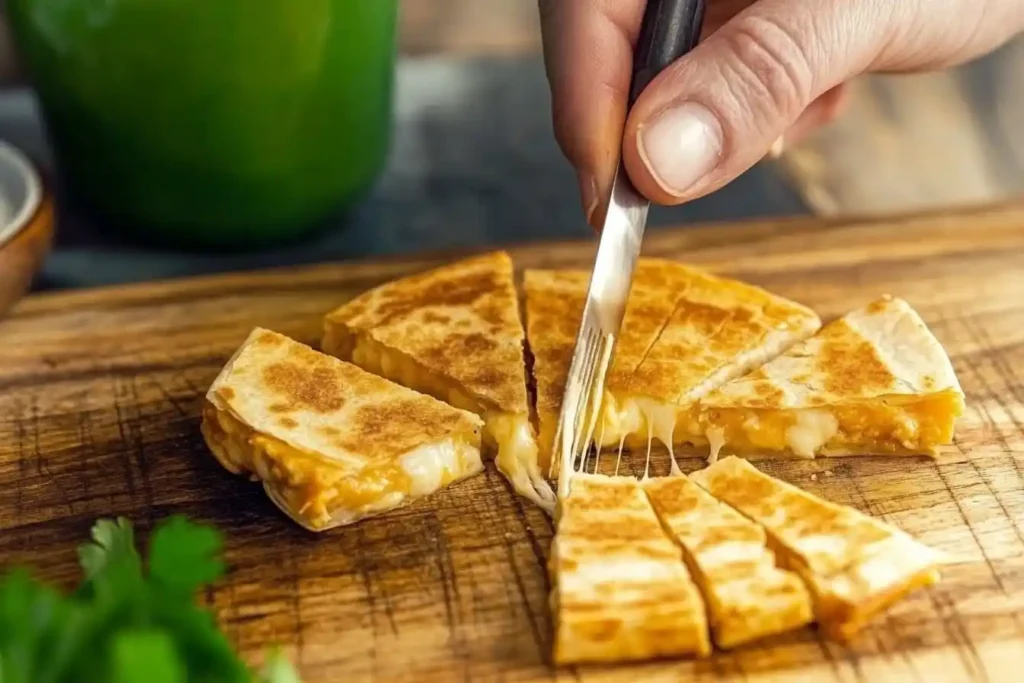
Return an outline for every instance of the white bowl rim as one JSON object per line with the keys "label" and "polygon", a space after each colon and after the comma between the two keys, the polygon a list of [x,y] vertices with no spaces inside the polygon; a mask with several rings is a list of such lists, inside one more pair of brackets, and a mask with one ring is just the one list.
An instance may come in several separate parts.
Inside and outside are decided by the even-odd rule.
{"label": "white bowl rim", "polygon": [[23,152],[13,145],[0,139],[0,165],[6,165],[12,168],[25,182],[25,197],[20,206],[16,207],[9,221],[0,226],[0,246],[6,244],[24,229],[35,215],[42,201],[42,183],[39,174],[32,163]]}

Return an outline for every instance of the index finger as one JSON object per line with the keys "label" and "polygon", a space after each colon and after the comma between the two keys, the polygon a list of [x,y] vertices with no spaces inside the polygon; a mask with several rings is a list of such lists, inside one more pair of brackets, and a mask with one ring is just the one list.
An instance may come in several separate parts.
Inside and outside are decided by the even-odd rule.
{"label": "index finger", "polygon": [[632,53],[642,18],[645,0],[539,0],[546,69],[552,95],[552,115],[556,138],[563,152],[577,172],[584,211],[593,226],[599,219],[599,205],[609,192],[621,148],[632,65]]}

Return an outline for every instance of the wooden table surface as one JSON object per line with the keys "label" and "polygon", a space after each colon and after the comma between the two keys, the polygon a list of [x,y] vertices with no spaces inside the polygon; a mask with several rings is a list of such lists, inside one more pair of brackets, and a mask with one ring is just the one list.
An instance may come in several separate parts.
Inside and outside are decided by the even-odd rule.
{"label": "wooden table surface", "polygon": [[[45,578],[71,584],[77,577],[74,549],[99,516],[127,515],[146,533],[155,520],[179,511],[216,524],[226,533],[229,576],[205,597],[245,656],[256,658],[271,643],[282,643],[311,683],[343,681],[633,680],[1020,681],[1024,665],[1024,408],[1024,204],[985,210],[857,221],[812,219],[656,232],[647,243],[646,253],[687,260],[759,284],[812,306],[828,319],[890,291],[915,305],[951,355],[969,401],[954,447],[939,460],[859,458],[769,463],[763,468],[813,492],[881,517],[950,555],[943,582],[898,604],[848,648],[824,642],[810,629],[699,662],[681,661],[607,670],[571,669],[555,673],[545,663],[551,640],[544,561],[553,530],[544,514],[515,497],[490,465],[485,473],[400,511],[322,535],[309,534],[282,517],[255,485],[224,472],[208,453],[198,431],[201,396],[230,354],[256,324],[316,343],[322,313],[368,287],[451,258],[452,254],[374,263],[351,263],[31,296],[0,327],[0,553],[4,564],[30,564]],[[549,244],[513,249],[517,266],[587,266],[593,245]],[[663,458],[655,463],[658,475],[668,470]]]}

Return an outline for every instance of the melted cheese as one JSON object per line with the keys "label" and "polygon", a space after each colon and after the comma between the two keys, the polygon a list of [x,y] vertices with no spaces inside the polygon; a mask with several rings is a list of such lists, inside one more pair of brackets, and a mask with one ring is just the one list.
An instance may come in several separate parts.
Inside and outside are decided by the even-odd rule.
{"label": "melted cheese", "polygon": [[422,446],[399,457],[400,467],[409,479],[408,494],[413,497],[423,497],[449,484],[460,468],[457,450],[451,441],[434,445]]}
{"label": "melted cheese", "polygon": [[599,437],[595,444],[598,448],[614,446],[618,447],[620,456],[626,440],[644,444],[649,455],[653,440],[657,440],[670,452],[671,474],[680,474],[674,451],[677,429],[684,416],[689,414],[689,408],[669,403],[662,403],[646,397],[617,397],[609,393],[605,398],[600,422]]}
{"label": "melted cheese", "polygon": [[835,416],[825,410],[803,410],[795,412],[795,422],[785,429],[786,446],[797,456],[813,459],[819,450],[838,432],[839,424]]}
{"label": "melted cheese", "polygon": [[320,530],[353,522],[367,516],[389,510],[434,492],[482,470],[478,448],[455,438],[421,446],[389,462],[370,462],[357,472],[338,466],[326,457],[306,452],[272,436],[254,431],[228,412],[207,404],[203,412],[202,432],[212,453],[225,468],[236,474],[249,474],[252,478],[263,482],[269,496],[283,511],[305,528]]}
{"label": "melted cheese", "polygon": [[528,416],[511,413],[492,413],[484,414],[485,425],[484,430],[497,445],[496,465],[499,470],[512,483],[516,492],[532,501],[550,514],[554,514],[555,498],[553,490],[541,474],[538,463],[538,448]]}
{"label": "melted cheese", "polygon": [[444,401],[455,407],[482,415],[485,422],[483,434],[485,444],[496,451],[496,467],[511,482],[517,493],[532,501],[550,514],[554,511],[555,497],[551,487],[541,474],[538,463],[539,451],[528,415],[484,410],[483,406],[452,383],[423,369],[413,360],[363,335],[349,336],[338,333],[331,326],[324,337],[323,347],[326,352],[348,360],[365,370]]}
{"label": "melted cheese", "polygon": [[868,453],[887,454],[935,454],[939,446],[951,442],[956,418],[962,410],[962,399],[954,392],[940,392],[931,396],[917,397],[911,403],[891,403],[882,399],[872,402],[862,402],[818,408],[780,410],[712,407],[702,410],[700,417],[704,433],[710,441],[714,435],[713,453],[726,444],[740,454],[760,453],[792,454],[799,457],[812,458],[818,455],[836,455]]}
{"label": "melted cheese", "polygon": [[708,441],[710,450],[708,460],[709,464],[714,464],[718,459],[721,451],[725,444],[725,434],[723,429],[719,427],[709,427],[706,431],[706,437]]}

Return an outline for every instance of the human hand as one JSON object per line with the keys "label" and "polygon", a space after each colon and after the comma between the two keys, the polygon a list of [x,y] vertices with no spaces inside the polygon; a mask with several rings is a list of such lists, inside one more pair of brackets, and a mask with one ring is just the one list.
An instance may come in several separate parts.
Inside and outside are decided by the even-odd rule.
{"label": "human hand", "polygon": [[590,224],[599,226],[620,150],[629,176],[639,191],[658,204],[680,204],[721,188],[763,157],[777,140],[794,141],[837,116],[842,104],[845,81],[865,72],[908,72],[953,66],[992,51],[1024,28],[1024,0],[817,0],[708,0],[702,41],[697,48],[664,70],[641,94],[626,119],[632,55],[646,0],[540,0],[546,66],[552,93],[555,134],[562,149],[577,171],[582,202]]}

